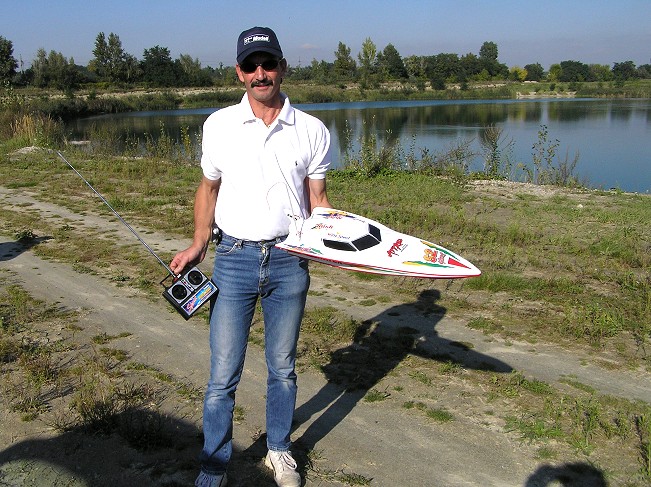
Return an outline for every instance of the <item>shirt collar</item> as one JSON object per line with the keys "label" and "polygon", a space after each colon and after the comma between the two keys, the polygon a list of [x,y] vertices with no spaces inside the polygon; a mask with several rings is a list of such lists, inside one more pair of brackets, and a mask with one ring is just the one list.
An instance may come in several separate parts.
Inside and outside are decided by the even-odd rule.
{"label": "shirt collar", "polygon": [[[279,93],[283,101],[283,106],[276,120],[280,123],[289,125],[293,125],[295,121],[295,117],[294,108],[291,106],[289,98],[283,93]],[[255,121],[256,118],[251,108],[248,98],[248,94],[245,92],[241,101],[239,104],[239,111],[241,115],[241,122],[243,123]]]}

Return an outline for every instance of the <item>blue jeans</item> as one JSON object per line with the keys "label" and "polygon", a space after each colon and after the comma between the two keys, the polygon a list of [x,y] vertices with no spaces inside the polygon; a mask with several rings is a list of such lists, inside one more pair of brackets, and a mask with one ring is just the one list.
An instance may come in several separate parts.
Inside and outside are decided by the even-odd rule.
{"label": "blue jeans", "polygon": [[265,332],[265,355],[268,372],[266,404],[267,447],[272,450],[288,450],[290,446],[290,433],[295,406],[297,389],[295,367],[296,348],[309,285],[308,262],[273,246],[279,241],[255,242],[237,239],[224,234],[217,247],[212,278],[219,290],[216,300],[211,308],[210,327],[211,369],[204,402],[203,419],[204,445],[200,458],[203,471],[210,474],[224,473],[232,453],[232,436],[235,393],[242,373],[250,328],[257,301],[261,299]]}

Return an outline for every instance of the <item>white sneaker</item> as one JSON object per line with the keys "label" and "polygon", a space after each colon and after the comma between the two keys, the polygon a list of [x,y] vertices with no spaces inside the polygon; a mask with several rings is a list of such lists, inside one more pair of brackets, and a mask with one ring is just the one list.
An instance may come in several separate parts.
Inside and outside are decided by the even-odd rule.
{"label": "white sneaker", "polygon": [[275,481],[278,487],[301,487],[301,475],[296,471],[297,467],[297,463],[292,456],[290,451],[275,451],[269,450],[265,460],[265,465],[269,468],[273,470]]}
{"label": "white sneaker", "polygon": [[195,487],[226,487],[227,483],[227,477],[226,473],[219,475],[211,475],[201,472],[195,481]]}

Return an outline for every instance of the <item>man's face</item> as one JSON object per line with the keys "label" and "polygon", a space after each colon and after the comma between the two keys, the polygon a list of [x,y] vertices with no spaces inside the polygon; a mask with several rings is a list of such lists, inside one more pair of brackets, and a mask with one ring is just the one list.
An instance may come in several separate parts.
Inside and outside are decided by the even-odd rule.
{"label": "man's face", "polygon": [[270,54],[262,52],[251,53],[241,64],[236,65],[236,71],[241,82],[243,82],[247,93],[257,101],[263,103],[271,102],[276,99],[280,90],[281,81],[286,71],[286,62],[284,59],[280,60]]}

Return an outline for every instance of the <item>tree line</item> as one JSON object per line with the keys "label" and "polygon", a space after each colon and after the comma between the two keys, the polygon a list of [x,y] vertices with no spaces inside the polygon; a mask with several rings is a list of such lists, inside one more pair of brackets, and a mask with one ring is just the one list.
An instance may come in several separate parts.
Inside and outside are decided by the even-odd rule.
{"label": "tree line", "polygon": [[[547,71],[538,63],[510,67],[498,61],[498,45],[488,40],[482,44],[478,54],[470,53],[463,55],[444,53],[434,55],[402,57],[392,43],[380,50],[370,38],[366,38],[355,60],[348,45],[339,41],[333,62],[312,60],[308,66],[289,66],[287,79],[325,84],[359,83],[362,88],[373,88],[392,81],[413,83],[422,90],[428,85],[434,89],[445,89],[447,85],[499,80],[569,82],[612,81],[621,82],[633,79],[651,79],[651,63],[637,66],[631,61],[615,62],[612,67],[608,65],[590,64],[569,60],[551,65]],[[18,62],[13,55],[13,43],[0,35],[0,82],[16,86],[29,86],[59,89],[66,92],[73,92],[83,86],[94,85],[98,86],[197,87],[237,85],[237,79],[234,66],[203,67],[199,59],[183,53],[176,59],[172,59],[169,49],[158,45],[144,50],[141,60],[125,51],[118,34],[100,32],[96,37],[91,61],[85,66],[77,65],[72,57],[68,58],[61,53],[40,48],[28,69],[18,69]]]}

